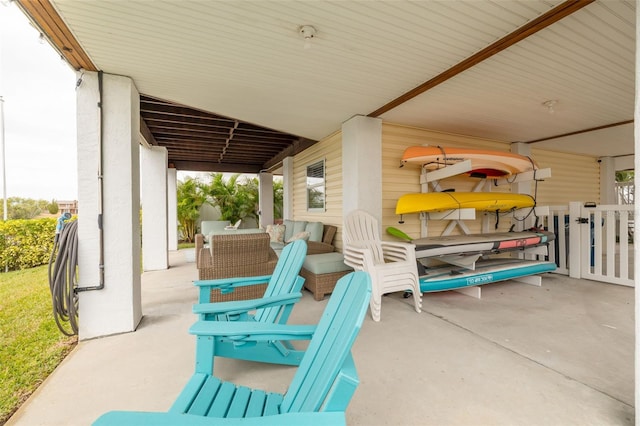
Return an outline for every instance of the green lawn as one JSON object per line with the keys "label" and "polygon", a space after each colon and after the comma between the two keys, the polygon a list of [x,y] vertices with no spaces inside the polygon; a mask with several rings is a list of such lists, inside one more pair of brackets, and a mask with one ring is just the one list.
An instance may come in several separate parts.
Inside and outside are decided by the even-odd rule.
{"label": "green lawn", "polygon": [[19,406],[56,367],[73,348],[77,340],[77,337],[67,337],[58,330],[53,317],[47,275],[47,265],[25,270],[0,273],[0,424],[4,423]]}

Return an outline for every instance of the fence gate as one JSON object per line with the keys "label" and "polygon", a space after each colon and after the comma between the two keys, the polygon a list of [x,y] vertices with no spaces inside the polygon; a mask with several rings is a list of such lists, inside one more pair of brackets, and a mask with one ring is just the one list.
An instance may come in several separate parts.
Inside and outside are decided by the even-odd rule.
{"label": "fence gate", "polygon": [[575,219],[580,234],[580,274],[582,278],[629,286],[634,286],[633,255],[633,223],[634,205],[609,205],[589,206],[581,205],[579,217]]}
{"label": "fence gate", "polygon": [[549,206],[550,213],[546,225],[548,230],[556,233],[556,240],[549,245],[549,260],[555,261],[557,268],[556,273],[565,274],[575,278],[582,278],[621,285],[634,286],[634,261],[633,257],[634,243],[633,227],[634,223],[634,205],[596,205],[588,207],[580,202],[573,202],[566,206]]}

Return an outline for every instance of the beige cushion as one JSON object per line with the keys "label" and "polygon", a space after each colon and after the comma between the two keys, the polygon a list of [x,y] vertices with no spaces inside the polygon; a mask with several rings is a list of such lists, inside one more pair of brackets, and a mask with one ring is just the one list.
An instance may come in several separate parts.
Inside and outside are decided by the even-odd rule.
{"label": "beige cushion", "polygon": [[289,243],[296,240],[301,239],[306,241],[309,239],[310,233],[306,231],[302,231],[295,234],[288,240],[285,242]]}
{"label": "beige cushion", "polygon": [[273,225],[267,225],[266,231],[270,236],[270,242],[284,243],[285,225],[281,224],[275,224]]}

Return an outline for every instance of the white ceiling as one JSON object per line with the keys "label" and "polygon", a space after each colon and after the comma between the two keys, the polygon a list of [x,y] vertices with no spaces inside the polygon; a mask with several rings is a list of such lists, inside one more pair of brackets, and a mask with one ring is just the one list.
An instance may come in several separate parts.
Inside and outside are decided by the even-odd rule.
{"label": "white ceiling", "polygon": [[[367,114],[443,72],[561,3],[557,0],[402,1],[148,1],[140,0],[114,1],[52,0],[54,6],[96,66],[104,72],[131,76],[141,93],[316,140],[336,132],[344,121],[357,114]],[[595,2],[466,71],[381,115],[385,121],[511,142],[526,142],[633,120],[635,65],[635,1],[612,0]],[[601,156],[633,154],[633,124],[629,124],[536,143],[536,147]],[[313,25],[318,33],[307,50],[297,29],[304,24]],[[541,103],[551,99],[559,101],[551,115]]]}

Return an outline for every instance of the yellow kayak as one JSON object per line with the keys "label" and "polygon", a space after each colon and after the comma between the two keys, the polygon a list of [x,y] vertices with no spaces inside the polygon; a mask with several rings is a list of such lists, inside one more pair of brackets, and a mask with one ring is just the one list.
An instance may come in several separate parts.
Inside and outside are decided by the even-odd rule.
{"label": "yellow kayak", "polygon": [[481,211],[489,211],[506,212],[517,209],[535,206],[535,200],[531,195],[522,194],[491,192],[433,192],[431,193],[418,193],[406,194],[400,197],[396,206],[395,214],[406,214],[424,212],[433,212],[465,208],[471,208]]}

